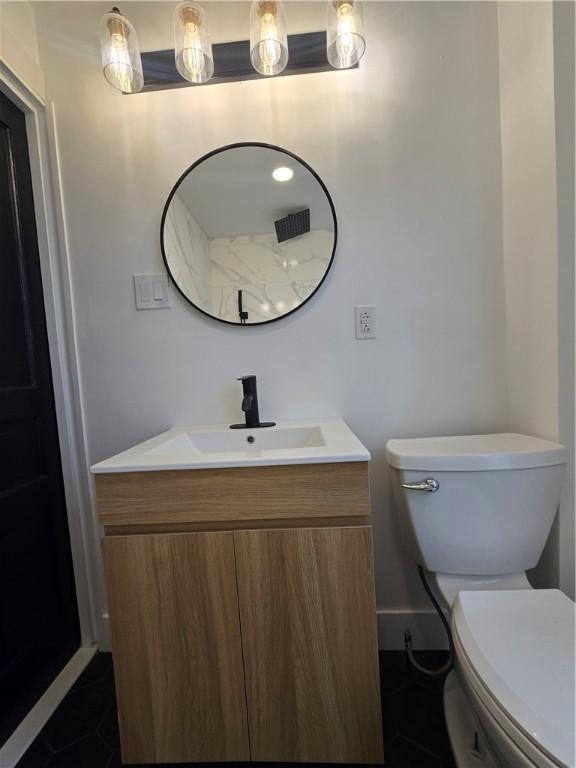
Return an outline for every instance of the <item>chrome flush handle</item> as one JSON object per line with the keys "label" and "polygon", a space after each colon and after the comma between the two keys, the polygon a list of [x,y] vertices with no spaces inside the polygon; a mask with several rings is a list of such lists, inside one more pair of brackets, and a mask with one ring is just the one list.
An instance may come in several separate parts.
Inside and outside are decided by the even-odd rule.
{"label": "chrome flush handle", "polygon": [[440,485],[438,481],[432,478],[428,478],[420,482],[412,483],[402,483],[402,487],[409,490],[425,491],[430,492],[435,492],[439,490]]}

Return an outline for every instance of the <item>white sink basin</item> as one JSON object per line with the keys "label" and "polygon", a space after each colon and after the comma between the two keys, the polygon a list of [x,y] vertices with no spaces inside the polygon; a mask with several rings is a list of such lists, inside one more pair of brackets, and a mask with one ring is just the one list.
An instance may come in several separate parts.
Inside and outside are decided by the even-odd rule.
{"label": "white sink basin", "polygon": [[149,471],[175,469],[191,469],[237,467],[245,466],[365,461],[370,460],[370,453],[341,419],[325,419],[280,422],[274,427],[231,431],[228,426],[194,427],[176,427],[113,457],[90,467],[93,473]]}
{"label": "white sink basin", "polygon": [[286,427],[281,429],[266,428],[251,430],[248,436],[244,430],[226,431],[219,429],[211,431],[186,431],[168,439],[150,450],[149,454],[178,454],[194,452],[206,453],[251,452],[267,450],[281,450],[325,446],[323,435],[320,427]]}

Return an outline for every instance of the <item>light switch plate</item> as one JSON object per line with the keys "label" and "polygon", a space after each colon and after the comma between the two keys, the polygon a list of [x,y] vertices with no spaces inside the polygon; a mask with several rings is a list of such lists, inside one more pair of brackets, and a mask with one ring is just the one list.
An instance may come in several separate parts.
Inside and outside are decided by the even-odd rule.
{"label": "light switch plate", "polygon": [[167,274],[163,273],[156,274],[140,274],[134,275],[135,302],[137,310],[170,308],[170,294]]}

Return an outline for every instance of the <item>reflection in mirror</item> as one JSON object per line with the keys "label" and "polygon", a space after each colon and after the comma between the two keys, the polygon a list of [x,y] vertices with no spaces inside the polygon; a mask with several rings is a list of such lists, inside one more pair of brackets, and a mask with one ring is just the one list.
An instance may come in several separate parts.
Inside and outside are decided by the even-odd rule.
{"label": "reflection in mirror", "polygon": [[162,249],[168,271],[181,293],[200,310],[220,320],[237,324],[255,324],[272,321],[297,309],[318,289],[331,264],[336,242],[336,222],[332,202],[323,184],[314,172],[298,158],[277,148],[259,144],[232,145],[207,156],[185,173],[172,192],[164,211],[162,223]]}

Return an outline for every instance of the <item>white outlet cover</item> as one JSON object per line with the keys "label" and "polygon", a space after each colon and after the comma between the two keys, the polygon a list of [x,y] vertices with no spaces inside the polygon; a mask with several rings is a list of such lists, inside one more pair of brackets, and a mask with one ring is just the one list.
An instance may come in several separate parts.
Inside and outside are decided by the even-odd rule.
{"label": "white outlet cover", "polygon": [[372,305],[357,305],[355,308],[355,327],[356,339],[362,340],[367,339],[372,339],[376,338],[375,318],[375,307]]}

